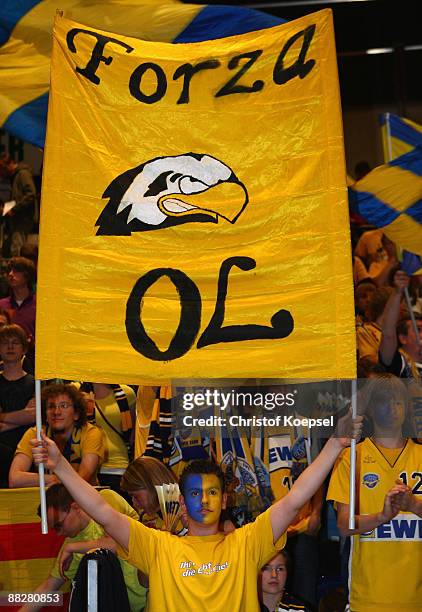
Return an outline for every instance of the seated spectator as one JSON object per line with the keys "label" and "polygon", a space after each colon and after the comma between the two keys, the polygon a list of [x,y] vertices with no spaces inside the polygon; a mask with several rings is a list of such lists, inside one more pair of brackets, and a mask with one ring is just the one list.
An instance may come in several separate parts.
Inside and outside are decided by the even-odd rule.
{"label": "seated spectator", "polygon": [[[92,484],[98,484],[97,473],[105,454],[104,434],[97,426],[87,423],[86,404],[83,395],[74,385],[53,384],[44,388],[42,395],[42,413],[45,433],[55,441],[60,451],[82,478]],[[32,448],[30,442],[36,435],[35,426],[26,431],[19,443],[9,472],[9,486],[13,488],[18,487],[38,486],[38,474],[32,471]],[[57,477],[52,474],[46,474],[45,478],[47,486],[58,482]]]}
{"label": "seated spectator", "polygon": [[[113,540],[105,533],[104,529],[80,508],[62,484],[56,484],[49,487],[46,494],[47,516],[49,528],[66,537],[58,556],[48,577],[34,591],[38,593],[49,593],[57,590],[68,580],[73,580],[83,555],[94,548],[106,548],[115,551],[116,546]],[[127,589],[131,611],[136,612],[143,610],[146,598],[146,590],[139,584],[136,568],[125,561],[119,559]],[[125,500],[113,491],[105,490],[99,493],[115,510],[137,520],[138,516]],[[43,603],[24,605],[19,612],[36,611],[42,609]]]}
{"label": "seated spectator", "polygon": [[11,321],[24,329],[29,339],[29,349],[26,355],[33,365],[34,361],[35,324],[36,310],[36,303],[35,294],[33,290],[36,282],[36,270],[33,262],[22,257],[15,257],[10,260],[7,267],[7,278],[9,286],[10,296],[0,300],[0,308],[8,311]]}
{"label": "seated spectator", "polygon": [[9,470],[17,444],[29,426],[35,424],[35,402],[34,398],[35,388],[34,378],[23,369],[22,362],[28,346],[26,334],[22,328],[13,324],[0,327],[0,359],[2,363],[2,373],[0,373],[0,461],[2,465],[2,473]]}
{"label": "seated spectator", "polygon": [[87,400],[92,406],[88,420],[101,428],[105,434],[107,445],[107,452],[99,473],[99,481],[102,486],[109,486],[120,494],[120,480],[129,462],[128,450],[131,445],[135,415],[136,396],[134,390],[125,385],[116,385],[93,383],[83,383],[80,390],[87,393]]}
{"label": "seated spectator", "polygon": [[164,524],[157,493],[155,487],[165,484],[178,483],[177,478],[170,469],[157,459],[144,456],[146,457],[140,457],[131,462],[122,476],[120,487],[124,491],[131,497],[134,508],[139,512],[140,521],[149,527],[158,529],[162,529]]}
{"label": "seated spectator", "polygon": [[285,551],[281,551],[276,555],[261,568],[260,574],[258,580],[258,589],[261,605],[261,612],[290,612],[293,610],[302,610],[309,611],[310,609],[298,599],[290,595],[285,589],[290,563],[290,559]]}

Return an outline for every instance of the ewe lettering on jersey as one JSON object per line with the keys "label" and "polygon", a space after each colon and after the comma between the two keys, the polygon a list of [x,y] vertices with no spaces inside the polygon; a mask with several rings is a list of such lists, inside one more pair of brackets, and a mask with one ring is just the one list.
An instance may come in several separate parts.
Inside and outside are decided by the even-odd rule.
{"label": "ewe lettering on jersey", "polygon": [[398,541],[422,541],[422,518],[420,518],[416,515],[408,513],[410,514],[399,514],[389,522],[379,526],[372,531],[360,536],[360,542]]}
{"label": "ewe lettering on jersey", "polygon": [[290,468],[292,460],[290,436],[269,437],[269,468],[270,472],[274,472],[284,468]]}

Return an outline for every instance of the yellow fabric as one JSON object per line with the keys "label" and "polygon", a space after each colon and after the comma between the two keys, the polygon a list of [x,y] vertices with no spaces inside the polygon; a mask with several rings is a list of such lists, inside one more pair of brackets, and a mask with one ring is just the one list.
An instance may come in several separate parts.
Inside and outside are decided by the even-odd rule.
{"label": "yellow fabric", "polygon": [[[65,36],[80,24],[56,17],[43,190],[37,306],[37,377],[78,379],[81,372],[88,381],[150,383],[178,378],[221,377],[353,377],[355,373],[352,280],[342,128],[331,11],[325,10],[270,29],[219,40],[188,44],[148,43],[117,34],[115,39],[135,50],[129,52],[118,43],[108,43],[103,51],[112,63],[100,62],[96,76],[101,81],[96,85],[79,71],[87,66],[95,41],[91,35],[78,34],[74,37],[75,53],[69,51]],[[260,326],[257,339],[237,339],[237,332],[227,341],[214,336],[210,345],[196,347],[215,311],[220,265],[231,257],[250,258],[230,268],[222,326],[230,337],[234,325],[247,337],[251,326]],[[175,344],[181,356],[166,352],[180,324],[181,304],[175,285],[165,276],[153,283],[151,270],[179,270],[188,288],[184,293],[183,333]],[[143,300],[141,318],[146,333],[153,341],[154,358],[147,355],[145,340],[129,340],[125,322],[140,332],[140,305],[135,284],[147,274],[152,283]],[[284,68],[294,67],[315,24],[304,63],[309,74],[291,77],[276,70],[277,85],[272,76],[281,50],[285,47]],[[271,319],[280,309],[289,312],[295,327],[287,337],[262,338],[261,333],[272,334]],[[179,67],[204,62],[221,62],[219,67],[200,71],[191,78],[188,102]],[[247,62],[251,64],[236,86],[257,88],[255,92],[222,94],[222,89]],[[283,330],[291,331],[289,314],[281,315]],[[130,223],[142,223],[143,227],[123,236]],[[136,168],[136,178],[117,180],[119,176]],[[169,185],[165,177],[167,165],[180,165],[180,171],[170,170]],[[162,167],[161,181],[156,182],[158,167]],[[157,102],[150,101],[150,95],[163,96]],[[114,225],[124,218],[123,229]],[[139,100],[140,91],[149,103]],[[182,188],[188,195],[180,200]]]}
{"label": "yellow fabric", "polygon": [[[95,410],[95,421],[97,426],[103,429],[106,439],[107,452],[105,460],[102,465],[101,471],[108,468],[126,468],[128,464],[128,456],[126,446],[121,436],[110,428],[103,418],[99,410]],[[102,399],[96,399],[96,403],[100,408],[107,419],[117,431],[122,431],[122,419],[120,410],[112,390],[109,395]],[[125,394],[131,409],[135,406],[136,400],[135,392],[129,387],[125,385],[120,385]]]}
{"label": "yellow fabric", "polygon": [[399,448],[388,448],[377,444],[377,446],[380,451],[390,465],[393,466],[395,462],[400,455],[403,449]]}
{"label": "yellow fabric", "polygon": [[[365,535],[352,536],[351,592],[350,598],[351,608],[354,612],[379,612],[379,610],[388,610],[396,612],[415,612],[420,609],[422,598],[422,520],[414,515],[402,512],[390,522]],[[357,514],[370,514],[382,511],[385,495],[394,485],[396,480],[406,474],[407,483],[412,489],[421,485],[420,474],[422,470],[422,447],[409,439],[404,449],[392,467],[370,439],[366,439],[357,446],[357,481],[359,485],[357,497]],[[349,503],[349,480],[350,450],[346,449],[337,461],[330,481],[327,498],[345,504]],[[413,531],[413,537],[398,537],[400,524]],[[390,534],[396,534],[395,540]]]}
{"label": "yellow fabric", "polygon": [[149,575],[150,585],[147,608],[148,612],[161,612],[165,610],[206,610],[212,612],[232,610],[239,612],[259,612],[257,592],[257,575],[259,570],[285,543],[285,534],[274,547],[269,510],[257,517],[255,522],[247,525],[226,536],[222,533],[207,537],[193,536],[178,537],[167,533],[148,528],[137,522],[130,520],[130,539],[128,557],[121,549],[118,554]]}
{"label": "yellow fabric", "polygon": [[[131,612],[139,612],[145,604],[146,598],[146,589],[139,584],[136,568],[119,558],[127,590]],[[97,540],[107,534],[102,526],[91,520],[86,527],[75,536],[66,538],[62,547],[69,543]],[[101,490],[100,494],[107,502],[111,506],[120,513],[125,514],[135,520],[139,518],[136,512],[123,498],[113,491],[109,490]],[[64,575],[71,581],[74,579],[80,562],[85,554],[74,553],[69,568]],[[61,578],[58,560],[61,554],[59,554],[50,573],[54,577]]]}
{"label": "yellow fabric", "polygon": [[[373,170],[360,180],[358,184],[360,192],[378,193],[381,181],[382,183],[382,200],[394,210],[399,211],[405,211],[411,203],[419,200],[422,192],[422,177],[415,174],[398,166],[388,166],[388,171],[385,170],[385,166],[379,166]],[[397,189],[397,184],[401,184],[403,189]],[[384,231],[390,230],[390,224]]]}
{"label": "yellow fabric", "polygon": [[[95,454],[99,456],[101,463],[105,454],[105,446],[104,435],[101,429],[87,422],[75,435],[75,430],[72,432],[73,442],[71,446],[71,451],[70,462],[73,468],[78,471],[80,462],[84,455],[89,454]],[[22,453],[32,460],[32,448],[30,441],[36,438],[36,428],[34,427],[28,429],[22,437],[17,446],[15,454]]]}

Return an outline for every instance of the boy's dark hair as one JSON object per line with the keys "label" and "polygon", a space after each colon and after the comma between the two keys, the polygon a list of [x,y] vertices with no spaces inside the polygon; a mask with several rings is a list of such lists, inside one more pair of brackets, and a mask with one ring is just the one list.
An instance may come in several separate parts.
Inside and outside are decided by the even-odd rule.
{"label": "boy's dark hair", "polygon": [[[412,320],[409,314],[402,316],[398,321],[396,326],[397,336],[402,335],[407,336],[408,334],[408,322]],[[422,320],[422,316],[418,313],[414,313],[415,319],[417,321]]]}
{"label": "boy's dark hair", "polygon": [[87,421],[86,401],[83,394],[79,391],[75,385],[71,384],[51,384],[43,388],[41,400],[41,410],[43,423],[46,423],[46,408],[48,399],[57,397],[59,395],[67,395],[72,401],[75,410],[79,415],[78,419],[75,423],[75,427],[82,427]]}
{"label": "boy's dark hair", "polygon": [[28,286],[31,290],[35,288],[34,287],[36,282],[37,274],[35,265],[33,261],[24,257],[14,257],[9,260],[7,267],[7,274],[12,270],[23,273],[25,276]]}
{"label": "boy's dark hair", "polygon": [[26,352],[28,348],[29,344],[27,334],[20,325],[14,324],[4,325],[4,326],[0,328],[0,342],[12,338],[17,339],[22,345],[23,351]]}
{"label": "boy's dark hair", "polygon": [[184,469],[179,480],[179,490],[184,497],[185,493],[186,481],[189,476],[195,474],[212,474],[217,476],[220,482],[222,493],[224,493],[225,487],[225,481],[222,469],[215,463],[209,460],[199,459],[190,462]]}
{"label": "boy's dark hair", "polygon": [[[64,485],[60,483],[57,483],[50,486],[46,491],[46,505],[47,509],[51,507],[55,509],[59,509],[65,511],[69,511],[70,507],[74,500]],[[41,517],[41,508],[39,504],[37,511],[38,516]]]}

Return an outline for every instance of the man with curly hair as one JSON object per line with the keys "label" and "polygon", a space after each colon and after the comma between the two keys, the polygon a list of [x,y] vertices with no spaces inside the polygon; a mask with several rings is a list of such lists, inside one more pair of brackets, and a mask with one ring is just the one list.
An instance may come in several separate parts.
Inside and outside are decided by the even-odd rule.
{"label": "man with curly hair", "polygon": [[[45,434],[54,440],[63,455],[83,479],[93,484],[98,484],[97,474],[105,453],[105,446],[103,433],[98,427],[87,423],[86,406],[83,394],[73,385],[53,384],[44,388],[42,395],[42,414]],[[21,487],[38,486],[38,474],[32,471],[32,449],[30,440],[36,436],[35,426],[26,431],[19,443],[9,473],[9,487]],[[46,474],[46,484],[50,485],[60,481],[54,474]]]}

